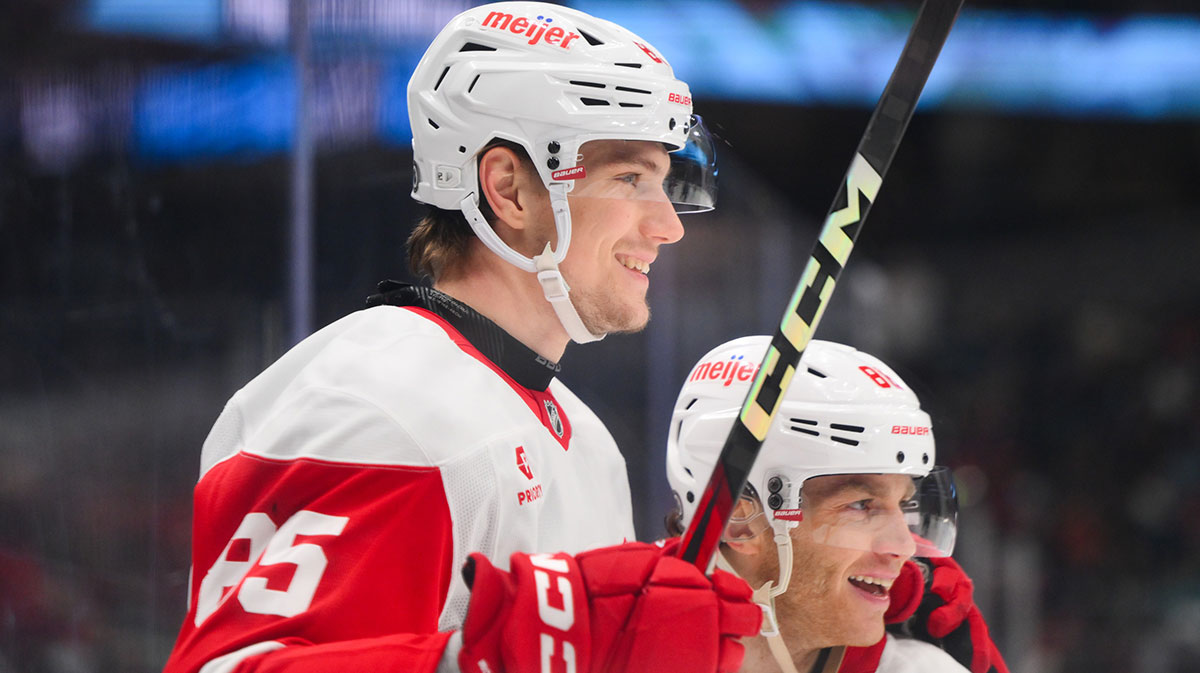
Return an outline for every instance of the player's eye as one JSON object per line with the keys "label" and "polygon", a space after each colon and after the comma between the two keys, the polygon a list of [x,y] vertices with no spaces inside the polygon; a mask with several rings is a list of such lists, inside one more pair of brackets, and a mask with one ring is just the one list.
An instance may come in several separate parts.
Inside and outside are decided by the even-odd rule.
{"label": "player's eye", "polygon": [[636,187],[640,180],[640,174],[636,173],[625,173],[616,177],[616,180],[623,182],[631,186]]}
{"label": "player's eye", "polygon": [[847,504],[845,508],[852,510],[865,512],[870,510],[873,502],[872,498],[855,501]]}

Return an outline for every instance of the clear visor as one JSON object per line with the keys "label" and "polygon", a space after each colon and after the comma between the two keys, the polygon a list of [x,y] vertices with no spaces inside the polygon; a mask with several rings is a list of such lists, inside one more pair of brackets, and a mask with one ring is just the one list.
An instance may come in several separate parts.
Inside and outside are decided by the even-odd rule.
{"label": "clear visor", "polygon": [[592,140],[581,145],[575,167],[552,171],[554,181],[570,180],[574,182],[569,198],[602,198],[649,201],[670,204],[677,213],[703,212],[715,208],[717,193],[715,151],[712,137],[698,115],[687,120],[688,140],[682,149],[670,152],[660,143],[645,141],[613,140]]}
{"label": "clear visor", "polygon": [[[926,477],[897,479],[905,475],[840,475],[813,478],[807,481],[801,491],[801,508],[797,510],[776,510],[775,519],[798,522],[792,535],[805,537],[817,543],[851,550],[925,557],[945,557],[952,553],[956,537],[957,503],[951,470],[936,466]],[[745,540],[765,532],[770,526],[758,497],[751,491],[743,495],[725,532],[725,541]]]}

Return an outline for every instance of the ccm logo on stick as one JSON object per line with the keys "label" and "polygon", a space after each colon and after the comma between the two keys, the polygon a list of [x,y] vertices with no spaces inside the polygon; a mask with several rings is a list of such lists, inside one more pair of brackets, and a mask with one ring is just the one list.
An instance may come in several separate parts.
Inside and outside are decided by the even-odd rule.
{"label": "ccm logo on stick", "polygon": [[[544,626],[549,627],[539,634],[541,667],[542,673],[548,673],[558,667],[552,667],[553,660],[559,655],[556,643],[561,642],[561,659],[565,666],[566,673],[577,673],[575,647],[562,636],[573,627],[575,619],[572,587],[568,578],[569,568],[566,560],[545,554],[530,555],[530,562],[534,567],[534,575],[538,614]],[[554,579],[554,588],[550,586]]]}

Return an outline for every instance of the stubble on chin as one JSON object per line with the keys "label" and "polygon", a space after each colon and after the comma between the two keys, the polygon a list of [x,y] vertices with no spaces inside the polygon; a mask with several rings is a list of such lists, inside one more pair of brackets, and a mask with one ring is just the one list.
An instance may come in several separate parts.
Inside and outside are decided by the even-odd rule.
{"label": "stubble on chin", "polygon": [[581,319],[588,330],[595,334],[638,333],[645,328],[650,318],[650,308],[644,297],[636,301],[622,302],[610,294],[606,293],[582,292],[578,294],[572,291],[572,300]]}

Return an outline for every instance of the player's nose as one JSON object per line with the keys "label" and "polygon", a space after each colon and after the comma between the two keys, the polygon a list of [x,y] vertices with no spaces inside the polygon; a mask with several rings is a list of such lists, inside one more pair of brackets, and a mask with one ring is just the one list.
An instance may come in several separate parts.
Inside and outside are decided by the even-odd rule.
{"label": "player's nose", "polygon": [[643,234],[661,244],[668,244],[677,242],[682,238],[685,232],[681,219],[670,202],[665,199],[661,201],[645,201],[646,207],[646,213],[641,227]]}
{"label": "player's nose", "polygon": [[916,551],[916,544],[904,518],[902,513],[896,511],[881,522],[874,539],[872,551],[877,553],[893,555],[906,559],[912,557]]}

